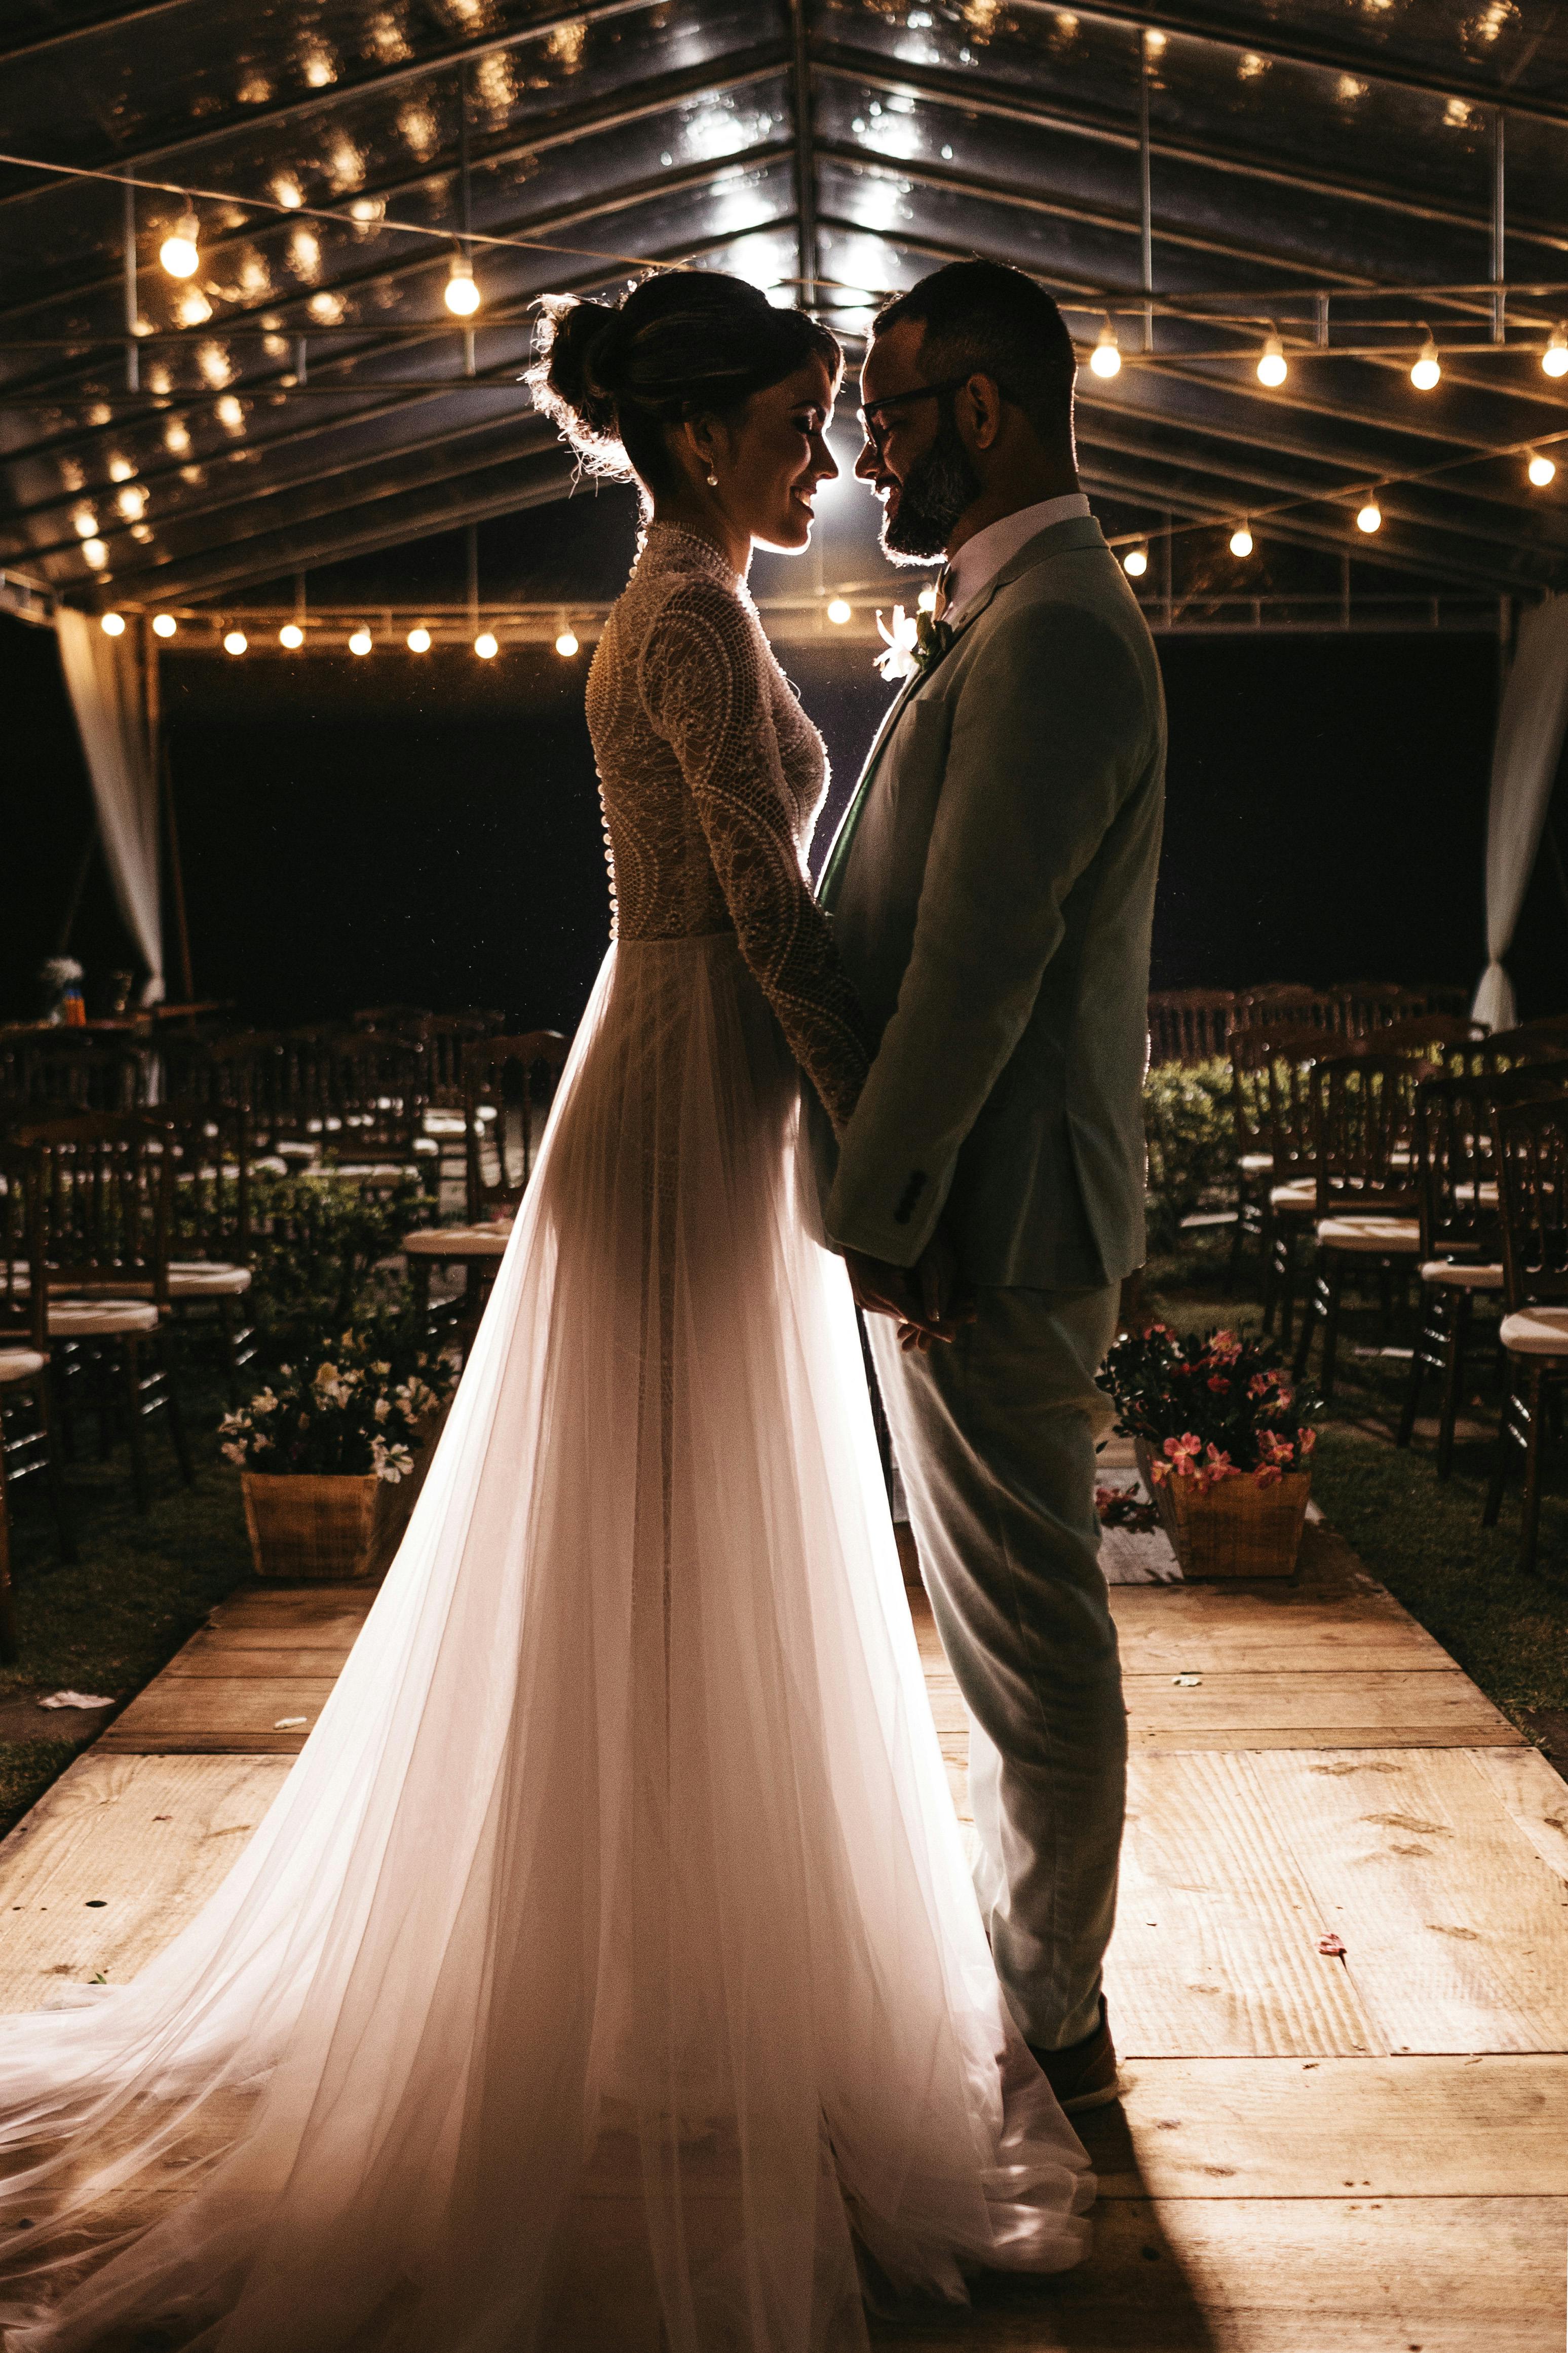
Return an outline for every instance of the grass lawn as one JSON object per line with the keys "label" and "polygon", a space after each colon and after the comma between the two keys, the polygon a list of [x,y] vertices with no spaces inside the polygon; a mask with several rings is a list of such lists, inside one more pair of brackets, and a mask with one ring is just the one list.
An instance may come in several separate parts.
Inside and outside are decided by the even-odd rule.
{"label": "grass lawn", "polygon": [[[1451,1653],[1509,1718],[1568,1766],[1568,1445],[1548,1444],[1538,1568],[1527,1577],[1515,1567],[1522,1470],[1516,1458],[1498,1528],[1483,1529],[1480,1514],[1494,1458],[1491,1434],[1498,1401],[1491,1349],[1478,1339],[1469,1355],[1468,1413],[1475,1434],[1461,1437],[1448,1482],[1436,1477],[1433,1437],[1421,1431],[1405,1451],[1394,1447],[1409,1357],[1381,1354],[1376,1307],[1346,1300],[1332,1402],[1321,1419],[1313,1496],[1370,1570]],[[1181,1329],[1261,1321],[1257,1301],[1238,1296],[1228,1269],[1228,1240],[1199,1239],[1178,1257],[1152,1261],[1145,1290],[1164,1318]],[[1438,1384],[1429,1376],[1422,1409],[1436,1425]],[[1388,1345],[1408,1348],[1410,1332],[1396,1313]],[[1315,1346],[1309,1380],[1321,1361]]]}
{"label": "grass lawn", "polygon": [[74,1567],[58,1562],[51,1514],[40,1477],[29,1478],[13,1498],[13,1564],[20,1657],[0,1670],[0,1831],[8,1829],[109,1720],[110,1712],[42,1711],[36,1697],[65,1688],[126,1700],[142,1687],[201,1624],[211,1607],[250,1572],[237,1471],[220,1461],[214,1435],[222,1408],[201,1365],[186,1366],[181,1386],[198,1481],[189,1491],[179,1481],[162,1416],[145,1429],[153,1506],[144,1518],[133,1509],[128,1445],[122,1438],[108,1463],[98,1462],[93,1419],[81,1417],[79,1461],[67,1472],[81,1558]]}

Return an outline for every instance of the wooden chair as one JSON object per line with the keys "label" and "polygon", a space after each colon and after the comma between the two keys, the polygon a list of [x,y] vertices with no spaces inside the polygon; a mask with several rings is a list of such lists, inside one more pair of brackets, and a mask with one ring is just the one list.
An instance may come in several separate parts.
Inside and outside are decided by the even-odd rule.
{"label": "wooden chair", "polygon": [[1510,1444],[1523,1451],[1525,1474],[1519,1558],[1521,1568],[1533,1569],[1538,1544],[1542,1414],[1550,1405],[1561,1428],[1561,1399],[1568,1379],[1568,1090],[1547,1100],[1513,1103],[1499,1112],[1497,1134],[1506,1310],[1500,1335],[1510,1369],[1509,1392],[1500,1425],[1496,1461],[1483,1522],[1494,1526],[1500,1512]]}
{"label": "wooden chair", "polygon": [[1175,1063],[1189,1065],[1213,1060],[1223,1060],[1228,1049],[1236,1001],[1232,990],[1191,989],[1152,992],[1148,1003],[1151,1064]]}
{"label": "wooden chair", "polygon": [[[17,1656],[11,1556],[11,1496],[20,1481],[41,1471],[47,1484],[61,1559],[73,1563],[79,1556],[61,1471],[51,1392],[51,1362],[45,1293],[32,1288],[28,1240],[36,1215],[39,1172],[36,1163],[18,1154],[5,1172],[5,1191],[0,1197],[0,1662],[12,1664]],[[14,1416],[24,1400],[31,1404],[33,1428],[17,1429]]]}
{"label": "wooden chair", "polygon": [[1490,1033],[1476,1049],[1479,1066],[1484,1071],[1502,1071],[1520,1067],[1549,1066],[1568,1060],[1568,1031],[1558,1031],[1531,1025],[1522,1025],[1512,1029]]}
{"label": "wooden chair", "polygon": [[1298,1383],[1304,1377],[1317,1325],[1323,1325],[1323,1347],[1320,1388],[1325,1400],[1333,1394],[1342,1288],[1351,1269],[1376,1268],[1386,1324],[1391,1271],[1420,1264],[1421,1233],[1412,1156],[1416,1088],[1428,1071],[1417,1060],[1365,1051],[1327,1058],[1314,1066],[1310,1078],[1317,1172],[1314,1271],[1293,1366]]}
{"label": "wooden chair", "polygon": [[240,1403],[240,1373],[256,1356],[255,1327],[245,1320],[245,1303],[252,1283],[249,1194],[251,1150],[247,1112],[243,1105],[183,1100],[159,1105],[147,1115],[162,1132],[175,1160],[167,1300],[176,1324],[211,1319],[217,1331],[231,1405]]}
{"label": "wooden chair", "polygon": [[412,1006],[394,1004],[355,1010],[350,1016],[352,1027],[357,1030],[387,1032],[405,1036],[422,1043],[428,1024],[435,1018],[429,1009]]}
{"label": "wooden chair", "polygon": [[51,1032],[47,1042],[30,1045],[22,1055],[21,1091],[38,1116],[79,1111],[130,1112],[146,1103],[151,1091],[152,1051],[121,1043],[107,1046],[82,1036],[68,1039],[67,1032]]}
{"label": "wooden chair", "polygon": [[1448,1478],[1476,1298],[1502,1296],[1504,1284],[1494,1130],[1499,1108],[1568,1084],[1568,1066],[1558,1079],[1551,1067],[1429,1079],[1416,1089],[1415,1160],[1421,1228],[1421,1311],[1396,1444],[1409,1445],[1427,1372],[1442,1379],[1436,1467],[1438,1479]]}
{"label": "wooden chair", "polygon": [[1239,994],[1233,1017],[1235,1028],[1309,1028],[1323,1030],[1333,1029],[1336,1002],[1332,995],[1303,984],[1270,984]]}
{"label": "wooden chair", "polygon": [[472,1041],[464,1054],[465,1114],[468,1226],[427,1228],[405,1236],[404,1245],[421,1316],[428,1319],[430,1274],[433,1267],[458,1264],[465,1271],[465,1291],[458,1320],[466,1338],[470,1339],[510,1234],[512,1220],[531,1176],[538,1145],[569,1050],[569,1041],[558,1031],[535,1031],[510,1037]]}
{"label": "wooden chair", "polygon": [[1317,1195],[1310,1081],[1314,1061],[1330,1041],[1321,1029],[1283,1027],[1250,1032],[1241,1041],[1237,1066],[1253,1065],[1266,1124],[1268,1162],[1262,1208],[1264,1329],[1272,1332],[1278,1315],[1282,1345],[1289,1347],[1293,1329],[1298,1245],[1315,1219]]}
{"label": "wooden chair", "polygon": [[8,1189],[18,1184],[30,1208],[25,1278],[12,1273],[13,1289],[22,1281],[35,1301],[33,1332],[46,1338],[59,1367],[58,1398],[67,1449],[71,1443],[70,1384],[91,1366],[98,1377],[101,1451],[108,1455],[111,1430],[110,1366],[117,1366],[129,1430],[137,1508],[149,1509],[142,1424],[163,1411],[183,1480],[193,1484],[194,1474],[168,1356],[169,1252],[175,1160],[153,1124],[135,1114],[87,1114],[23,1125],[0,1165]]}

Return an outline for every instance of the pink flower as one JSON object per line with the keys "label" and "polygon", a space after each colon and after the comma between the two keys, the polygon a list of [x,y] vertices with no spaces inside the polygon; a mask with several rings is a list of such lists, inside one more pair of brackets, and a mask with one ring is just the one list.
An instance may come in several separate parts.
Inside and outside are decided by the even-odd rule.
{"label": "pink flower", "polygon": [[1310,1428],[1303,1428],[1298,1433],[1298,1440],[1300,1455],[1304,1459],[1314,1451],[1317,1441],[1317,1432]]}
{"label": "pink flower", "polygon": [[1179,1438],[1168,1438],[1164,1442],[1163,1451],[1180,1472],[1199,1458],[1202,1452],[1202,1440],[1194,1434],[1188,1433]]}
{"label": "pink flower", "polygon": [[1248,1384],[1248,1394],[1256,1398],[1265,1398],[1278,1384],[1279,1377],[1276,1371],[1263,1371],[1254,1375]]}
{"label": "pink flower", "polygon": [[1227,1394],[1231,1385],[1227,1379],[1215,1375],[1209,1377],[1206,1385],[1210,1390],[1217,1394]]}
{"label": "pink flower", "polygon": [[1260,1488],[1267,1488],[1280,1482],[1283,1474],[1278,1462],[1268,1462],[1258,1465],[1253,1474],[1255,1484]]}

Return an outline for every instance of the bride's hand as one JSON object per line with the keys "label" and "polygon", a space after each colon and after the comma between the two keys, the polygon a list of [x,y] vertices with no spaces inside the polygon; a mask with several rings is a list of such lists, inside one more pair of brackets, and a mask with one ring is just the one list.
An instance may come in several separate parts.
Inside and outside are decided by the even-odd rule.
{"label": "bride's hand", "polygon": [[955,1249],[944,1229],[939,1226],[910,1272],[910,1282],[919,1303],[920,1314],[901,1320],[898,1338],[905,1351],[928,1352],[933,1339],[952,1340],[959,1326],[975,1319],[976,1305],[972,1288],[963,1282]]}

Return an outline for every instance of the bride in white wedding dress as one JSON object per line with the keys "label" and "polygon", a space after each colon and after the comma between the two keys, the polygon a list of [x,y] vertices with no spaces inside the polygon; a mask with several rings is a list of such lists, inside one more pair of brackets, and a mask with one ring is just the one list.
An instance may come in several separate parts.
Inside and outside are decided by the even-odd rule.
{"label": "bride in white wedding dress", "polygon": [[676,271],[641,285],[618,310],[553,304],[538,396],[585,449],[625,444],[657,511],[594,662],[588,697],[619,916],[511,1241],[409,1531],[326,1709],[267,1818],[215,1898],[140,1978],[68,2010],[0,2019],[0,2332],[8,2353],[174,2346],[260,2353],[836,2353],[866,2345],[865,2299],[963,2298],[969,2271],[1067,2268],[1087,2243],[1088,2163],[1000,2000],[959,1841],[891,1537],[847,1280],[795,1191],[796,1057],[841,1124],[867,1067],[857,1013],[801,865],[826,776],[821,745],[769,653],[741,578],[752,540],[805,545],[839,355],[824,330],[721,276]]}

